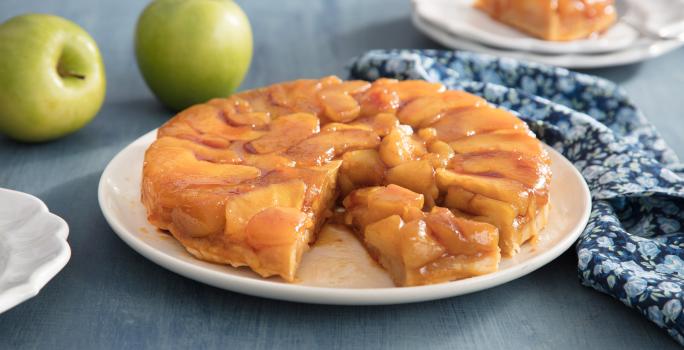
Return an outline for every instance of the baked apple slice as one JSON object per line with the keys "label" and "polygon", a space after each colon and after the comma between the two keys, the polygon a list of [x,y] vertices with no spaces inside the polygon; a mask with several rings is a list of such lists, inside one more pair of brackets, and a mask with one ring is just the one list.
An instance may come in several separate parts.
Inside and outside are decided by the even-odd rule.
{"label": "baked apple slice", "polygon": [[262,136],[263,132],[256,130],[249,126],[239,126],[231,125],[223,116],[218,108],[210,105],[195,105],[181,112],[172,122],[179,123],[185,123],[200,134],[205,134],[231,141],[234,140],[251,140]]}
{"label": "baked apple slice", "polygon": [[374,116],[363,118],[358,119],[349,125],[353,127],[362,127],[369,128],[374,131],[377,135],[383,137],[389,134],[393,130],[399,127],[399,122],[397,118],[394,114],[388,113],[380,113]]}
{"label": "baked apple slice", "polygon": [[324,111],[323,115],[329,119],[336,122],[348,122],[357,118],[361,111],[361,107],[356,99],[351,95],[360,93],[370,88],[371,84],[365,81],[348,81],[338,84],[330,85],[322,89],[318,94],[319,101]]}
{"label": "baked apple slice", "polygon": [[284,155],[289,158],[304,166],[321,165],[330,161],[337,156],[341,155],[348,151],[363,149],[374,149],[379,145],[380,141],[378,135],[371,131],[356,129],[347,129],[331,132],[321,132],[303,141],[287,150]]}
{"label": "baked apple slice", "polygon": [[433,164],[430,160],[424,159],[404,162],[388,170],[384,181],[389,184],[394,184],[424,195],[427,207],[430,208],[434,206],[439,193],[435,180],[435,172]]}
{"label": "baked apple slice", "polygon": [[528,132],[524,130],[512,129],[510,130],[500,130],[488,133],[475,135],[454,141],[449,144],[456,153],[463,154],[496,151],[501,151],[521,153],[526,155],[538,157],[542,159],[548,159],[548,155],[541,143]]}
{"label": "baked apple slice", "polygon": [[362,232],[367,225],[392,215],[398,215],[404,219],[409,220],[418,217],[422,217],[422,209],[424,205],[424,196],[396,185],[389,185],[385,187],[378,186],[360,189],[353,192],[344,199],[343,205],[346,209],[346,215],[345,222],[349,225],[354,226]]}
{"label": "baked apple slice", "polygon": [[385,177],[386,167],[382,161],[377,150],[373,149],[366,149],[362,150],[351,151],[344,154],[342,158],[342,165],[339,174],[338,182],[343,196],[345,196],[357,188],[381,185]]}
{"label": "baked apple slice", "polygon": [[437,139],[450,143],[464,137],[505,129],[511,129],[525,131],[529,130],[526,124],[521,120],[509,112],[501,109],[485,105],[476,108],[458,109],[447,113],[437,121],[431,124],[422,126],[429,127],[435,129]]}
{"label": "baked apple slice", "polygon": [[398,96],[404,105],[412,101],[417,98],[434,95],[445,92],[446,90],[445,86],[439,83],[433,83],[421,80],[407,80],[403,81],[397,81],[389,87],[396,92]]}
{"label": "baked apple slice", "polygon": [[522,184],[514,180],[496,176],[464,174],[445,169],[437,169],[436,174],[437,184],[441,190],[446,191],[453,186],[462,188],[471,192],[479,194],[511,204],[520,212],[526,212],[530,201],[530,194],[528,189]]}
{"label": "baked apple slice", "polygon": [[534,156],[530,156],[517,152],[495,151],[488,151],[479,153],[461,154],[454,156],[449,165],[449,169],[459,173],[465,174],[480,175],[493,178],[504,178],[512,180],[522,184],[526,188],[533,192],[538,203],[543,204],[547,203],[548,190],[551,174],[550,166],[544,161]]}
{"label": "baked apple slice", "polygon": [[444,205],[449,208],[458,209],[459,212],[468,213],[476,218],[477,220],[489,223],[495,226],[499,229],[499,243],[502,253],[507,256],[511,256],[515,254],[523,243],[533,237],[523,237],[522,231],[524,224],[524,213],[522,217],[516,208],[512,205],[508,203],[470,192],[460,187],[450,187],[444,200]]}
{"label": "baked apple slice", "polygon": [[426,152],[424,141],[414,135],[412,130],[410,128],[402,127],[398,127],[382,138],[379,148],[379,152],[382,160],[387,166],[392,167],[399,165],[407,161],[414,160],[427,153]]}
{"label": "baked apple slice", "polygon": [[401,123],[410,125],[415,128],[427,126],[436,122],[449,111],[476,108],[480,106],[486,105],[486,101],[480,97],[460,91],[455,91],[451,90],[438,94],[437,93],[417,98],[409,103],[401,109],[397,115]]}
{"label": "baked apple slice", "polygon": [[297,144],[307,138],[319,132],[319,120],[315,115],[304,113],[297,113],[281,116],[271,123],[269,131],[257,139],[247,143],[245,147],[254,153],[261,154],[283,151]]}

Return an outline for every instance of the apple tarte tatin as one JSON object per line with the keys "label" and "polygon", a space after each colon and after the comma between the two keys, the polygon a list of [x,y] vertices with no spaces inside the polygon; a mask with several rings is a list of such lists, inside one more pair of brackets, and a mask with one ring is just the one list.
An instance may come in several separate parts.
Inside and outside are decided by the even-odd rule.
{"label": "apple tarte tatin", "polygon": [[507,111],[490,106],[483,99],[461,91],[446,90],[440,83],[381,79],[371,83],[363,81],[343,81],[333,76],[317,80],[297,80],[239,93],[224,99],[215,99],[182,111],[159,129],[157,140],[146,150],[142,184],[142,199],[152,224],[171,233],[194,257],[207,261],[235,266],[247,266],[264,277],[276,275],[292,282],[303,253],[315,239],[317,231],[328,219],[344,223],[353,229],[375,259],[387,269],[397,285],[418,285],[442,282],[496,271],[501,256],[515,256],[523,243],[534,240],[546,223],[551,173],[549,156],[524,122]]}
{"label": "apple tarte tatin", "polygon": [[613,0],[475,0],[475,6],[495,19],[541,39],[553,41],[566,41],[586,38],[606,30],[616,22],[617,14]]}

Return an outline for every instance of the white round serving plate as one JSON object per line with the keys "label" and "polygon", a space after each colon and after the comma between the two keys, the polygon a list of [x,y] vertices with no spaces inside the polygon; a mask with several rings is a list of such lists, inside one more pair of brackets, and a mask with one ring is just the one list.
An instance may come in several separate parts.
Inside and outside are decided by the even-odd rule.
{"label": "white round serving plate", "polygon": [[447,32],[458,37],[466,38],[470,41],[507,50],[525,51],[548,54],[584,54],[601,53],[626,49],[637,41],[639,37],[638,31],[626,24],[618,22],[604,33],[595,38],[562,42],[541,40],[528,35],[493,19],[488,15],[473,6],[474,0],[413,0],[413,10],[420,17]]}
{"label": "white round serving plate", "polygon": [[70,258],[71,252],[67,240],[69,229],[65,221],[59,217],[49,212],[45,204],[37,198],[26,193],[0,188],[0,313],[5,311],[34,296],[64,267]]}
{"label": "white round serving plate", "polygon": [[[497,286],[523,276],[550,262],[572,246],[587,224],[591,206],[591,197],[585,181],[572,164],[556,151],[547,146],[552,160],[553,180],[551,186],[551,207],[548,224],[536,246],[526,245],[516,257],[502,260],[499,271],[491,274],[441,284],[413,287],[393,287],[385,275],[362,283],[354,280],[354,276],[377,276],[378,267],[370,262],[365,266],[345,267],[338,271],[334,266],[343,266],[347,264],[332,264],[329,270],[322,273],[298,276],[299,282],[295,284],[286,283],[277,278],[264,279],[245,268],[236,268],[204,262],[194,258],[168,234],[158,232],[146,219],[146,212],[140,200],[141,172],[145,151],[156,138],[155,129],[130,144],[111,160],[101,176],[98,192],[99,203],[106,219],[117,235],[135,250],[152,261],[183,276],[226,290],[267,298],[309,303],[354,305],[397,304],[432,300],[466,294]],[[315,246],[303,257],[303,265],[315,254],[320,248]],[[319,263],[317,269],[322,271],[326,265]],[[312,270],[303,266],[300,270]]]}
{"label": "white round serving plate", "polygon": [[627,49],[599,54],[571,54],[549,55],[520,51],[510,51],[487,46],[459,37],[428,21],[414,12],[412,18],[414,26],[423,33],[444,46],[454,49],[466,50],[498,56],[530,61],[568,68],[595,68],[616,66],[640,62],[657,57],[672,51],[684,45],[684,41],[678,40],[659,40],[642,37]]}

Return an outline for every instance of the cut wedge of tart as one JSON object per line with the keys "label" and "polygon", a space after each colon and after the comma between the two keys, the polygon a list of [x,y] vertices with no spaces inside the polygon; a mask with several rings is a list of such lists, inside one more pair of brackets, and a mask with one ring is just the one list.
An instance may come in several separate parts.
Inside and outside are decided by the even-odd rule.
{"label": "cut wedge of tart", "polygon": [[565,41],[586,38],[604,31],[616,22],[617,15],[614,5],[614,0],[477,0],[474,5],[495,19],[541,39],[553,41]]}
{"label": "cut wedge of tart", "polygon": [[533,242],[546,222],[551,175],[548,156],[527,125],[511,113],[488,105],[483,99],[464,92],[446,90],[442,85],[420,81],[378,80],[372,83],[327,77],[319,80],[297,80],[248,91],[185,109],[158,130],[158,138],[146,151],[143,170],[142,197],[150,223],[171,233],[195,258],[235,266],[246,266],[262,276],[279,276],[293,282],[302,254],[312,245],[321,226],[341,210],[373,256],[389,271],[398,285],[416,285],[442,282],[496,271],[500,256],[514,256],[525,242]]}
{"label": "cut wedge of tart", "polygon": [[400,286],[411,286],[437,283],[495,272],[501,257],[498,245],[499,237],[498,229],[492,225],[455,216],[448,208],[434,207],[428,212],[423,212],[424,196],[396,185],[385,186],[360,189],[351,193],[343,202],[347,212],[345,223],[352,225],[372,256],[386,269],[396,284]]}

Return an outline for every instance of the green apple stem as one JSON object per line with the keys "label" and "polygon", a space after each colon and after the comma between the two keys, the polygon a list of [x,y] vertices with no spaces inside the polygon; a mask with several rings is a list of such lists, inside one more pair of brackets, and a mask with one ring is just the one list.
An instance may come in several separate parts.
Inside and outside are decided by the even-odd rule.
{"label": "green apple stem", "polygon": [[81,51],[82,48],[78,46],[66,43],[59,57],[56,65],[57,73],[64,79],[74,78],[80,80],[85,80],[86,77],[83,71],[88,71],[85,67],[84,55]]}
{"label": "green apple stem", "polygon": [[83,80],[85,79],[85,75],[70,71],[66,69],[60,65],[57,66],[57,71],[60,76],[64,78],[75,78]]}

